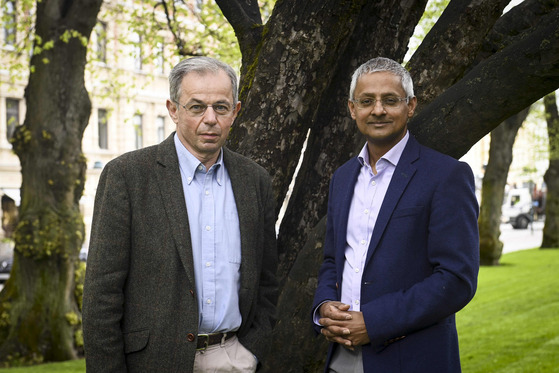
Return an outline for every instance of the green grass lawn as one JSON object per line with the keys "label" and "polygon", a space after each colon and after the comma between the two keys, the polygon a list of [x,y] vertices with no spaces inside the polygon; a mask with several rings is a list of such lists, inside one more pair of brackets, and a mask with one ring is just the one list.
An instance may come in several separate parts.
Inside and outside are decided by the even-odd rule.
{"label": "green grass lawn", "polygon": [[476,296],[468,306],[457,314],[457,318],[463,373],[480,373],[559,372],[559,250],[545,250],[533,249],[506,254],[501,259],[501,267],[482,267],[480,271],[478,290]]}
{"label": "green grass lawn", "polygon": [[[556,272],[559,268],[559,250],[541,250],[535,249],[510,253],[503,256],[499,267],[482,267],[480,271],[478,291],[475,297],[467,307],[458,313],[457,317],[463,373],[530,373],[559,372],[559,276]],[[17,373],[85,373],[85,360],[79,360],[70,362],[46,364],[27,368],[0,369],[0,373],[6,372]]]}
{"label": "green grass lawn", "polygon": [[70,361],[59,363],[51,363],[28,367],[6,368],[0,370],[0,372],[13,373],[85,373],[85,360],[81,359],[81,360]]}

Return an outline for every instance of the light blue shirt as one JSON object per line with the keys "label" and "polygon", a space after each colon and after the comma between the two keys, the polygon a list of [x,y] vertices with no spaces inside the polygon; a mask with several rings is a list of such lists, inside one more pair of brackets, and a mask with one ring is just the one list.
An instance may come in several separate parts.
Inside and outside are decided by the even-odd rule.
{"label": "light blue shirt", "polygon": [[241,250],[239,220],[230,178],[223,162],[223,152],[220,152],[217,162],[208,169],[193,155],[186,149],[175,134],[174,138],[179,162],[180,171],[188,215],[192,246],[195,273],[196,291],[199,308],[199,334],[235,331],[240,327],[242,319],[239,308]]}

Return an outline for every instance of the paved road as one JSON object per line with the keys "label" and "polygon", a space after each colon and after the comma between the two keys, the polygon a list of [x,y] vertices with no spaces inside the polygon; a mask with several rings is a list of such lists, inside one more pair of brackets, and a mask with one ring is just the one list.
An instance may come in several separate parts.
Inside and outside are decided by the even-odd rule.
{"label": "paved road", "polygon": [[542,242],[543,230],[544,222],[534,222],[531,226],[529,225],[527,229],[522,230],[518,229],[513,229],[510,224],[501,224],[501,233],[500,240],[504,243],[503,253],[506,253],[519,250],[535,248],[540,246]]}

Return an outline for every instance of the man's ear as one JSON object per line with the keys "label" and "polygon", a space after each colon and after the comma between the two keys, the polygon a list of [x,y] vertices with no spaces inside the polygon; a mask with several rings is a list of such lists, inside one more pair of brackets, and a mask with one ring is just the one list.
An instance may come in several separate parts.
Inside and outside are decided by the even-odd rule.
{"label": "man's ear", "polygon": [[172,100],[167,99],[166,104],[169,114],[174,123],[178,123],[178,105],[171,101]]}
{"label": "man's ear", "polygon": [[410,119],[413,115],[417,106],[417,99],[414,95],[414,97],[410,98],[408,105],[409,110],[408,112],[408,116]]}
{"label": "man's ear", "polygon": [[355,109],[355,105],[353,101],[349,100],[348,101],[348,106],[352,119],[356,119]]}
{"label": "man's ear", "polygon": [[235,106],[234,112],[234,116],[236,119],[236,117],[239,112],[241,108],[241,103],[239,100]]}

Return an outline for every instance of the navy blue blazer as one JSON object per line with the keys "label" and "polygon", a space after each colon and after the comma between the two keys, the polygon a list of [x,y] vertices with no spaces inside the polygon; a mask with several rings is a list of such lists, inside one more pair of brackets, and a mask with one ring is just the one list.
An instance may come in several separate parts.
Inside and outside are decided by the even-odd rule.
{"label": "navy blue blazer", "polygon": [[[455,323],[455,313],[466,305],[473,297],[476,291],[479,266],[478,204],[476,200],[473,173],[468,165],[421,145],[411,135],[393,175],[379,213],[368,250],[361,286],[361,308],[371,343],[362,347],[365,372],[460,372],[460,363],[457,333]],[[324,261],[320,269],[313,309],[325,300],[340,300],[345,248],[349,209],[357,177],[361,166],[357,158],[352,158],[334,173],[330,185],[326,236],[324,246]],[[327,366],[337,345],[331,344],[328,355]]]}

